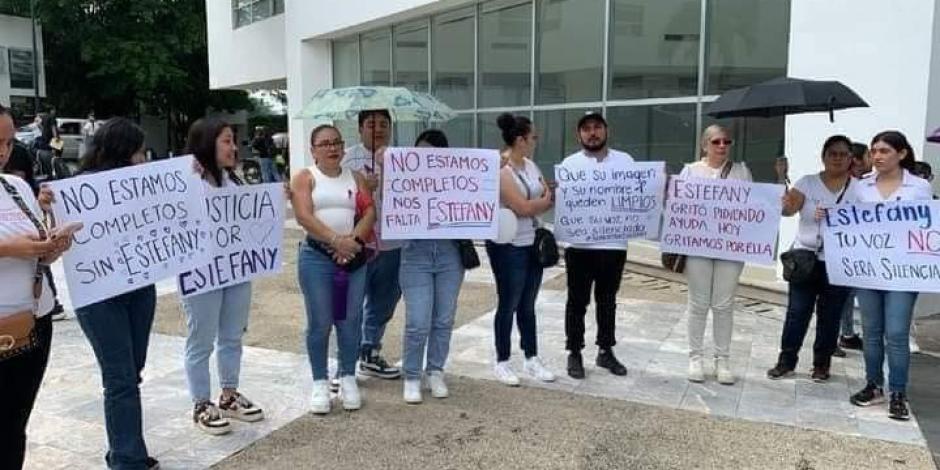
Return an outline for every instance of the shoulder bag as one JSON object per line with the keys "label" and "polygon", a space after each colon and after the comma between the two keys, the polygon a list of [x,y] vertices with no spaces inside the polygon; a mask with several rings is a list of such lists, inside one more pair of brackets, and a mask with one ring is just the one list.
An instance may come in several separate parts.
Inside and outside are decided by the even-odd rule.
{"label": "shoulder bag", "polygon": [[[532,221],[535,232],[533,247],[536,257],[537,263],[544,268],[555,266],[559,261],[560,257],[557,242],[552,232],[539,225],[537,216],[533,216]],[[512,168],[513,172],[522,184],[525,191],[527,200],[531,200],[531,192],[528,185],[516,169]]]}
{"label": "shoulder bag", "polygon": [[[783,279],[791,283],[805,283],[813,281],[815,277],[816,264],[819,253],[822,247],[822,240],[821,235],[817,232],[817,250],[811,250],[803,248],[794,248],[796,240],[791,244],[790,249],[780,255],[780,258],[783,269]],[[840,204],[848,188],[851,181],[851,177],[849,177],[846,182],[835,203]],[[817,230],[820,226],[817,222]]]}
{"label": "shoulder bag", "polygon": [[[661,253],[661,263],[663,267],[670,271],[682,274],[684,271],[687,259],[687,255],[672,253]],[[726,160],[726,162],[723,166],[720,175],[720,179],[727,179],[733,166],[733,162],[730,160]]]}
{"label": "shoulder bag", "polygon": [[[42,274],[38,260],[37,260],[33,283],[33,293],[34,303],[33,308],[15,313],[11,315],[0,317],[0,361],[4,361],[27,353],[37,348],[39,344],[39,339],[35,327],[35,315],[42,289]],[[0,183],[17,205],[27,216],[37,229],[42,240],[48,236],[46,229],[36,216],[29,208],[15,187],[0,175]]]}

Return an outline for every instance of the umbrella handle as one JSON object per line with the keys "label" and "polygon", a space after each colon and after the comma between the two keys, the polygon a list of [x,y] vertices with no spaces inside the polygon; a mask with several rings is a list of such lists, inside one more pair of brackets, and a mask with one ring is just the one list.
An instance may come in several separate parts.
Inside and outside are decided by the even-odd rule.
{"label": "umbrella handle", "polygon": [[828,112],[829,116],[830,123],[834,123],[834,107],[835,97],[831,95],[828,100],[829,106]]}

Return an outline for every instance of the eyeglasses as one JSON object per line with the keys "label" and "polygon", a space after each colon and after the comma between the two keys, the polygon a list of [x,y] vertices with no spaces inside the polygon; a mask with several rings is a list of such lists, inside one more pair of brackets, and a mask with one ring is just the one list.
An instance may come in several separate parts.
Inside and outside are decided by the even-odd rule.
{"label": "eyeglasses", "polygon": [[713,145],[719,145],[723,144],[727,146],[729,146],[733,144],[733,140],[729,139],[714,139],[709,142]]}
{"label": "eyeglasses", "polygon": [[334,148],[342,148],[345,143],[343,140],[335,140],[337,141],[322,142],[314,144],[313,147],[319,149],[324,149],[333,147]]}

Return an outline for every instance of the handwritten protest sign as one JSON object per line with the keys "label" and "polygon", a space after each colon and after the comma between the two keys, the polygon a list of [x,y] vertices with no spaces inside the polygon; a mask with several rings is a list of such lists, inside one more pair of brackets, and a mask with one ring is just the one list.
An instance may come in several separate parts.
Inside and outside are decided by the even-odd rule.
{"label": "handwritten protest sign", "polygon": [[236,186],[207,189],[205,200],[208,219],[205,225],[209,234],[206,248],[212,256],[209,261],[179,275],[177,279],[180,294],[184,297],[200,294],[250,280],[265,275],[279,272],[282,262],[282,238],[284,219],[284,207],[283,184],[273,183],[264,185]]}
{"label": "handwritten protest sign", "polygon": [[558,185],[556,193],[554,233],[560,242],[579,243],[624,242],[632,238],[658,237],[663,204],[663,190],[665,183],[665,162],[645,162],[641,163],[630,163],[615,167],[588,166],[570,167],[559,165],[555,166],[555,178]]}
{"label": "handwritten protest sign", "polygon": [[669,182],[663,220],[663,232],[660,248],[662,252],[683,254],[711,258],[772,265],[782,205],[783,186],[734,180],[674,177]]}
{"label": "handwritten protest sign", "polygon": [[206,215],[203,184],[193,169],[193,157],[177,158],[61,180],[51,183],[55,198],[53,211],[59,223],[82,222],[85,227],[73,236],[73,247],[62,256],[73,307],[77,308],[145,286],[208,262]]}
{"label": "handwritten protest sign", "polygon": [[934,220],[940,221],[940,201],[899,201],[882,203],[860,203],[829,208],[822,224],[824,251],[829,279],[832,284],[882,290],[932,292],[940,292],[940,229],[933,225]]}
{"label": "handwritten protest sign", "polygon": [[451,148],[389,148],[384,155],[382,209],[379,222],[383,239],[494,239],[497,235],[497,212],[499,208],[499,154],[494,150]]}

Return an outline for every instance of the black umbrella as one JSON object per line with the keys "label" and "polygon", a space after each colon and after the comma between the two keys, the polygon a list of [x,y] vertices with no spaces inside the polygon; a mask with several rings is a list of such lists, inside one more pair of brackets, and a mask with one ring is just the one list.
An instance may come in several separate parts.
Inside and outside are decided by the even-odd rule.
{"label": "black umbrella", "polygon": [[707,114],[716,118],[749,117],[770,117],[811,112],[829,112],[831,122],[834,110],[869,106],[856,93],[838,81],[819,81],[782,77],[747,87],[734,89],[723,94],[708,107]]}

